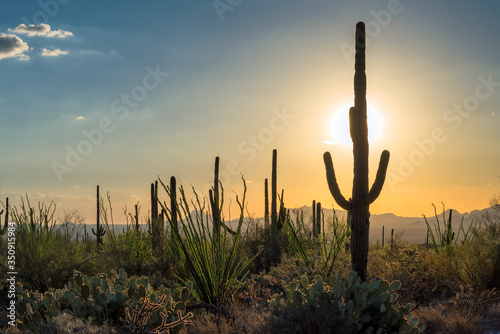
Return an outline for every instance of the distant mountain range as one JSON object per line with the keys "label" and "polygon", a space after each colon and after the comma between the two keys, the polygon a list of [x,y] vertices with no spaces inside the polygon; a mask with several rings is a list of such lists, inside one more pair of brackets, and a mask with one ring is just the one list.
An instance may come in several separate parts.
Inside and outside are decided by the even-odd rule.
{"label": "distant mountain range", "polygon": [[[382,229],[384,226],[385,234],[385,241],[389,240],[393,228],[394,230],[394,235],[401,235],[401,237],[411,243],[424,243],[427,235],[427,227],[424,217],[401,217],[391,213],[383,214],[372,214],[370,218],[370,242],[382,241]],[[479,223],[484,214],[494,209],[492,208],[487,208],[482,210],[475,210],[471,212],[461,213],[455,210],[452,211],[452,229],[457,233],[463,218],[463,227],[466,231],[472,223]],[[290,213],[294,221],[297,212],[303,211],[306,225],[310,224],[312,213],[312,207],[308,206],[304,206],[297,209],[291,209]],[[246,231],[248,226],[252,228],[256,225],[264,226],[264,217],[251,219],[245,217],[243,231]],[[347,212],[343,210],[335,210],[336,216],[340,222],[346,222]],[[445,213],[445,219],[443,219],[443,212],[437,214],[441,225],[441,231],[443,228],[443,222],[448,220],[449,214],[449,209]],[[333,215],[333,209],[323,209],[323,214],[327,222]],[[118,234],[126,229],[126,225],[122,224],[115,224],[114,229]],[[95,238],[92,232],[92,228],[95,228],[95,224],[86,224],[89,237]],[[433,229],[436,222],[436,216],[425,217]],[[238,219],[234,219],[227,224],[231,229],[236,229],[238,223]],[[79,231],[79,239],[83,234],[83,226],[75,226]],[[191,213],[194,220],[196,214]],[[141,225],[143,230],[146,226]]]}

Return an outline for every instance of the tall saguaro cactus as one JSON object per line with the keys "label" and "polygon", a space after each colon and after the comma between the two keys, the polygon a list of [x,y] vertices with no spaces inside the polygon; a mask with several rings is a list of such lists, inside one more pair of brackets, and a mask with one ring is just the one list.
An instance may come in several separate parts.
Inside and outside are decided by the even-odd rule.
{"label": "tall saguaro cactus", "polygon": [[153,250],[159,252],[160,250],[162,239],[163,230],[164,226],[163,227],[164,222],[158,210],[158,182],[157,180],[153,183],[151,183],[150,193],[151,199],[151,209],[150,228],[149,232],[152,237],[152,246]]}
{"label": "tall saguaro cactus", "polygon": [[325,152],[324,160],[329,188],[332,195],[340,207],[350,212],[351,230],[351,255],[352,267],[363,281],[366,281],[367,264],[369,241],[369,219],[370,215],[369,208],[370,204],[374,202],[381,192],[384,183],[390,155],[386,149],[382,152],[376,177],[371,189],[369,189],[368,168],[369,145],[368,140],[367,108],[366,95],[365,51],[366,43],[365,26],[363,22],[358,22],[356,26],[355,41],[356,48],[355,59],[354,94],[354,107],[351,107],[349,113],[350,133],[353,144],[354,166],[354,173],[352,197],[349,201],[341,194],[335,175],[332,159],[329,152]]}
{"label": "tall saguaro cactus", "polygon": [[266,177],[265,182],[265,191],[264,189],[265,195],[265,211],[264,215],[265,229],[267,231],[269,227],[269,207],[268,188],[268,180]]}
{"label": "tall saguaro cactus", "polygon": [[[171,219],[174,224],[175,227],[178,231],[179,225],[178,226],[177,212],[177,205],[176,184],[176,180],[175,176],[171,176],[170,183],[170,205]],[[171,236],[173,240],[174,237],[174,232],[172,230]]]}
{"label": "tall saguaro cactus", "polygon": [[103,226],[100,226],[100,200],[99,189],[99,185],[97,185],[97,205],[96,230],[92,229],[93,234],[96,236],[97,241],[97,245],[99,245],[103,242],[101,238],[105,235],[106,231],[105,231]]}
{"label": "tall saguaro cactus", "polygon": [[279,252],[278,233],[278,224],[277,191],[277,151],[278,150],[274,149],[272,159],[272,167],[271,190],[271,233],[271,238],[270,242],[272,254],[273,262],[278,261],[280,256]]}

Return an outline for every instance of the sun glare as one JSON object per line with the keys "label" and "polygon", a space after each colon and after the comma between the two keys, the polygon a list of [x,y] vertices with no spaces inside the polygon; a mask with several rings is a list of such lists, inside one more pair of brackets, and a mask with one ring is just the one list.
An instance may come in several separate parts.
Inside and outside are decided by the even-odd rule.
{"label": "sun glare", "polygon": [[[328,125],[329,131],[329,140],[324,141],[325,144],[336,145],[352,145],[349,129],[349,110],[352,104],[349,104],[342,108],[339,108],[333,115]],[[367,109],[368,127],[368,135],[369,143],[371,144],[377,141],[381,136],[383,124],[381,116],[373,105],[368,105]]]}

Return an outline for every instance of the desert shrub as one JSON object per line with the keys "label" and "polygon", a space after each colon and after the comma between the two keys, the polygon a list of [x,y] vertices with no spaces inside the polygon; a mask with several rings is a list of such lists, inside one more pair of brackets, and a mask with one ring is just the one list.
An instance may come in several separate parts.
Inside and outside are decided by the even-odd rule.
{"label": "desert shrub", "polygon": [[88,244],[75,242],[72,237],[77,227],[66,223],[58,226],[54,217],[55,209],[55,203],[39,203],[37,208],[33,207],[26,195],[26,201],[23,197],[21,204],[11,208],[12,219],[16,226],[16,268],[19,280],[31,289],[45,291],[50,287],[59,288],[71,277],[74,269],[81,270],[86,272],[95,270],[99,262],[94,251]]}

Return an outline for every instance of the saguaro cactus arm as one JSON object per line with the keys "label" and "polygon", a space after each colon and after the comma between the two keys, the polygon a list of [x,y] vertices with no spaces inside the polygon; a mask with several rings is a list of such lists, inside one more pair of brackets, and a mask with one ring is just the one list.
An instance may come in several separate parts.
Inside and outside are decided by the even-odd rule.
{"label": "saguaro cactus arm", "polygon": [[389,151],[384,150],[381,155],[379,166],[377,171],[376,178],[369,192],[366,197],[366,204],[372,204],[378,197],[383,187],[385,181],[386,173],[389,161],[390,155]]}
{"label": "saguaro cactus arm", "polygon": [[329,152],[325,152],[323,158],[324,156],[324,161],[326,170],[328,185],[331,193],[338,205],[345,210],[349,211],[351,208],[351,202],[346,200],[344,196],[342,195],[337,182],[335,174],[331,155]]}

